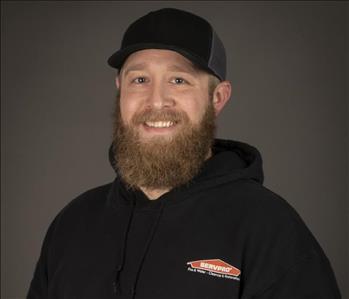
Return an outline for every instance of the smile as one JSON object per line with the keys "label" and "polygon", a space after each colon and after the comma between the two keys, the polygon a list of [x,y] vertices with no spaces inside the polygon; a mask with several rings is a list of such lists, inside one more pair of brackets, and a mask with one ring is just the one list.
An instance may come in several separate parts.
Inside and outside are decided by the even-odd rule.
{"label": "smile", "polygon": [[145,125],[149,127],[160,128],[168,128],[174,125],[175,123],[171,121],[163,122],[165,121],[158,121],[156,122],[145,122]]}

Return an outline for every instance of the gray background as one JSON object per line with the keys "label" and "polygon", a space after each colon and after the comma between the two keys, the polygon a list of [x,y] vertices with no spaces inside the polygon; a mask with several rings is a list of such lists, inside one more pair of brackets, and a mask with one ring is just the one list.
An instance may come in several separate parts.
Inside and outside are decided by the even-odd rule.
{"label": "gray background", "polygon": [[153,9],[170,6],[186,9],[207,18],[213,25],[225,44],[228,55],[228,78],[232,81],[233,89],[232,99],[219,120],[219,136],[248,142],[259,148],[263,156],[266,179],[265,185],[281,195],[294,206],[319,241],[331,261],[344,298],[348,298],[348,244],[348,105],[346,97],[348,93],[348,59],[346,45],[348,38],[348,2],[251,2],[160,2],[105,2],[101,1],[73,2],[10,2],[1,2],[1,178],[1,231],[2,235],[1,268],[2,298],[23,298],[28,288],[46,229],[53,218],[69,201],[85,190],[112,181],[114,176],[107,159],[107,150],[111,141],[112,111],[115,93],[114,84],[115,71],[107,66],[106,60],[120,44],[122,33],[130,22]]}

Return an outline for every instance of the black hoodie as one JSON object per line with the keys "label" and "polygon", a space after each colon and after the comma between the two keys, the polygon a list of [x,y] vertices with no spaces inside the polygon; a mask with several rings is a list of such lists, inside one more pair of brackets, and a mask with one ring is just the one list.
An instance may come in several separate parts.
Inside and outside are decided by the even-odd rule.
{"label": "black hoodie", "polygon": [[263,180],[262,162],[259,152],[253,147],[237,141],[216,140],[213,149],[214,155],[205,162],[199,174],[187,185],[174,189],[155,200],[150,200],[140,191],[129,191],[118,177],[113,183],[85,192],[65,207],[56,217],[47,232],[28,295],[28,299],[103,298],[172,299],[306,299],[339,299],[340,295],[330,263],[318,243],[293,208],[279,196],[262,186]]}

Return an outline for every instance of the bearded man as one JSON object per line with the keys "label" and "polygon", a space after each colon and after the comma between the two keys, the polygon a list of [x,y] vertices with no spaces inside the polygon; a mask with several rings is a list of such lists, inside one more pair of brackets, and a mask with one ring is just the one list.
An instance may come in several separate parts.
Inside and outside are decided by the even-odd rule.
{"label": "bearded man", "polygon": [[253,147],[242,142],[215,139],[215,119],[230,98],[231,84],[226,79],[226,62],[223,44],[209,23],[200,17],[178,9],[163,9],[147,14],[130,25],[125,34],[120,49],[109,58],[108,63],[119,71],[115,81],[118,92],[115,109],[114,137],[110,151],[110,159],[117,175],[113,183],[90,190],[82,194],[59,213],[49,228],[27,298],[150,298],[154,299],[215,298],[245,299],[340,298],[338,287],[329,262],[322,249],[296,212],[280,197],[264,187],[260,153]]}

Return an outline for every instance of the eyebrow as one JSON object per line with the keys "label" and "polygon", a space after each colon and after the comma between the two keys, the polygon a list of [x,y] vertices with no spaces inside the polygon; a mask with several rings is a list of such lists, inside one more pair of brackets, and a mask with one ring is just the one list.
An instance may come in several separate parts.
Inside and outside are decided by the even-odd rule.
{"label": "eyebrow", "polygon": [[181,72],[192,74],[196,74],[197,72],[197,70],[192,66],[191,65],[184,67],[177,65],[172,65],[168,67],[168,70],[172,71]]}
{"label": "eyebrow", "polygon": [[129,72],[133,71],[137,71],[144,70],[146,68],[146,64],[144,63],[139,63],[137,64],[129,66],[131,67],[126,68],[126,70],[124,72],[124,76],[126,76]]}
{"label": "eyebrow", "polygon": [[[197,74],[197,72],[196,68],[191,65],[185,66],[183,67],[179,65],[173,64],[174,65],[170,65],[168,68],[169,71],[180,72],[187,73],[193,75],[193,74]],[[126,78],[127,74],[133,71],[140,71],[146,69],[146,63],[136,63],[138,64],[130,65],[132,66],[126,68],[123,73]]]}

